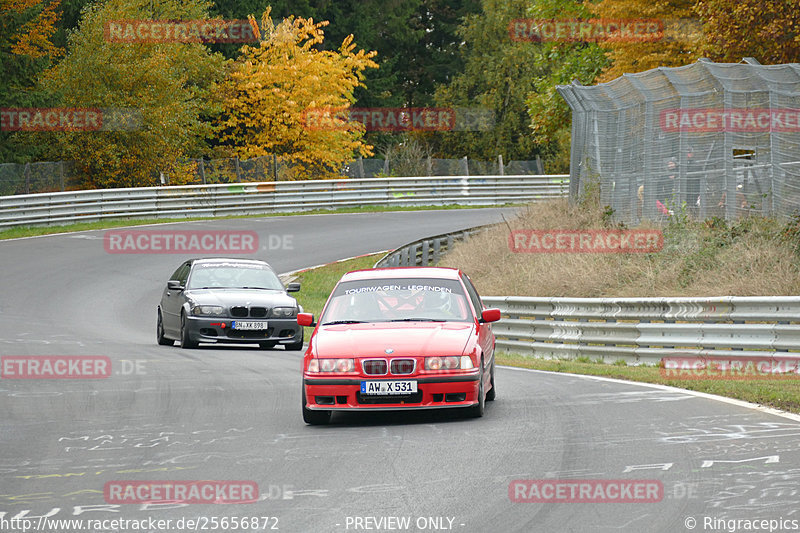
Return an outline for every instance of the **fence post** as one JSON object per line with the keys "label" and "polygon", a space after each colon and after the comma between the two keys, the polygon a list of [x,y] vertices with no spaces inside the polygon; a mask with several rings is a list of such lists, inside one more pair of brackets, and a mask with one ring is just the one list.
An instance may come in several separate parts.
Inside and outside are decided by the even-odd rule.
{"label": "fence post", "polygon": [[387,153],[385,160],[384,161],[384,165],[383,172],[384,176],[388,176],[389,174],[389,157]]}
{"label": "fence post", "polygon": [[277,156],[273,153],[273,173],[274,181],[277,182],[278,180],[277,160]]}
{"label": "fence post", "polygon": [[357,162],[358,172],[358,178],[366,178],[363,163],[363,157],[359,155]]}
{"label": "fence post", "polygon": [[468,157],[464,156],[461,160],[463,170],[463,174],[461,175],[468,176],[469,176]]}
{"label": "fence post", "polygon": [[202,182],[205,186],[206,183],[206,179],[204,169],[204,160],[201,156],[201,158],[199,158],[199,167],[202,180]]}
{"label": "fence post", "polygon": [[432,159],[430,155],[426,157],[426,164],[427,176],[429,176],[429,177],[433,175],[432,166]]}
{"label": "fence post", "polygon": [[59,162],[59,167],[60,185],[62,193],[65,189],[64,176],[64,161],[62,160],[60,161]]}
{"label": "fence post", "polygon": [[238,156],[238,154],[235,158],[235,167],[236,177],[237,183],[241,183],[240,164]]}
{"label": "fence post", "polygon": [[504,165],[503,161],[502,154],[498,154],[498,175],[503,176],[504,174]]}
{"label": "fence post", "polygon": [[539,155],[536,155],[536,159],[537,173],[539,175],[544,175],[544,173],[543,164]]}
{"label": "fence post", "polygon": [[27,163],[26,163],[24,171],[26,187],[26,194],[30,194],[30,162],[29,162]]}

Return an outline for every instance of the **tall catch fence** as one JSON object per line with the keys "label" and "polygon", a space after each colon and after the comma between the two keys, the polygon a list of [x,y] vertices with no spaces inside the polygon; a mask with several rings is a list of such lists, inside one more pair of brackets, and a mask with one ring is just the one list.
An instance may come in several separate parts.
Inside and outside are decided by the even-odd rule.
{"label": "tall catch fence", "polygon": [[574,199],[598,187],[601,201],[613,208],[619,220],[635,224],[643,219],[663,221],[681,212],[704,220],[717,215],[730,221],[750,213],[786,217],[800,210],[800,64],[762,65],[752,58],[745,58],[743,63],[715,63],[704,59],[683,67],[663,67],[636,74],[627,74],[612,81],[594,86],[583,86],[577,82],[557,88],[572,110],[571,183],[570,198]]}

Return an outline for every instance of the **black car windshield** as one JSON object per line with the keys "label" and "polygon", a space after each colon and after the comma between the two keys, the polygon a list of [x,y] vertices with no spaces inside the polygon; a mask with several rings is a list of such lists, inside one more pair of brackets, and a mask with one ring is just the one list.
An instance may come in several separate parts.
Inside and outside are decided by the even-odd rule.
{"label": "black car windshield", "polygon": [[472,320],[472,313],[461,285],[457,280],[437,279],[398,278],[394,279],[368,280],[343,282],[337,285],[320,320],[320,324],[342,323],[408,321],[426,321],[431,322],[464,321]]}
{"label": "black car windshield", "polygon": [[200,263],[195,265],[188,280],[187,289],[218,288],[240,288],[274,290],[283,290],[283,286],[274,271],[266,265],[241,263],[214,263],[206,264]]}

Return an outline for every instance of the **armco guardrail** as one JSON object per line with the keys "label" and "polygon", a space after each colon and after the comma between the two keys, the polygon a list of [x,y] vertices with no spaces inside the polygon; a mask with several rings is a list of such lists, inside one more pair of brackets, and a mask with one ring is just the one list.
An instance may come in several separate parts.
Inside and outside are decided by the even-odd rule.
{"label": "armco guardrail", "polygon": [[471,236],[488,229],[492,225],[486,225],[430,237],[412,242],[387,254],[374,265],[375,268],[406,266],[426,266],[437,263],[442,255],[451,249],[455,242],[462,241]]}
{"label": "armco guardrail", "polygon": [[0,197],[0,228],[89,222],[107,219],[209,217],[231,215],[253,215],[306,210],[371,206],[492,205],[525,202],[563,197],[568,194],[568,175],[513,176],[492,176],[348,179],[305,181],[266,182],[262,183],[110,189]]}
{"label": "armco guardrail", "polygon": [[[489,296],[482,298],[485,307],[499,307],[504,317],[493,326],[498,350],[549,358],[575,358],[583,356],[610,361],[655,363],[664,357],[687,356],[711,356],[731,359],[768,356],[800,358],[800,296],[774,297],[644,298],[577,298]],[[485,230],[491,226],[482,226],[418,240],[392,251],[375,264],[375,268],[398,266],[424,266],[437,263],[440,257],[454,242]]]}
{"label": "armco guardrail", "polygon": [[622,298],[584,298],[500,297],[483,297],[485,306],[500,308],[505,317],[493,327],[499,350],[550,358],[572,358],[583,356],[611,361],[621,359],[631,362],[655,363],[663,357],[680,355],[725,357],[731,359],[760,356],[800,357],[800,297]]}

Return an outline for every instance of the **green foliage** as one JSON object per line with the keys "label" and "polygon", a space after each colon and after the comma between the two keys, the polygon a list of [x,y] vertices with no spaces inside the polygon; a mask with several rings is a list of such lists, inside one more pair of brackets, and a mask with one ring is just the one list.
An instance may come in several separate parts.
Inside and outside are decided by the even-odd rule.
{"label": "green foliage", "polygon": [[92,4],[84,9],[79,28],[69,37],[69,54],[44,77],[43,88],[59,95],[59,105],[68,107],[119,108],[135,109],[140,113],[141,124],[133,129],[121,131],[61,132],[38,136],[53,147],[50,156],[54,159],[75,160],[84,176],[84,187],[91,188],[148,186],[157,184],[159,172],[164,170],[172,184],[184,182],[192,170],[178,161],[204,150],[203,140],[212,132],[210,126],[202,117],[214,110],[210,96],[216,83],[224,76],[224,59],[218,54],[212,54],[201,43],[109,43],[104,36],[105,23],[116,20],[147,19],[193,20],[207,18],[206,4],[199,0],[165,0],[156,6],[148,0],[110,0],[101,4]]}
{"label": "green foliage", "polygon": [[[684,287],[690,285],[696,272],[714,270],[719,262],[717,258],[723,252],[741,241],[754,241],[758,238],[774,242],[778,238],[787,239],[791,242],[800,242],[791,240],[799,235],[792,232],[800,228],[795,217],[786,223],[780,231],[778,222],[774,219],[755,216],[743,218],[730,224],[723,219],[715,217],[702,222],[694,221],[689,217],[677,217],[673,216],[664,231],[665,242],[670,241],[674,243],[693,241],[689,246],[676,245],[683,251],[675,256],[681,263],[679,282]],[[678,218],[679,222],[672,223],[673,218]]]}
{"label": "green foliage", "polygon": [[800,255],[800,212],[793,213],[782,229],[781,234],[781,238],[792,246],[796,254]]}
{"label": "green foliage", "polygon": [[[45,69],[61,54],[62,50],[52,42],[52,38],[57,29],[59,3],[33,0],[1,0],[0,5],[0,108],[13,107],[36,107],[48,105],[51,97],[46,93],[35,88],[37,76]],[[23,135],[7,132],[0,132],[0,162],[27,162],[43,154],[42,150]]]}
{"label": "green foliage", "polygon": [[[576,80],[584,85],[591,85],[596,78],[609,63],[604,50],[594,43],[543,42],[538,44],[528,43],[539,51],[535,57],[538,74],[533,81],[533,89],[527,96],[525,102],[530,119],[533,132],[542,143],[552,143],[551,150],[545,160],[547,168],[552,172],[567,172],[569,163],[571,111],[565,100],[559,95],[556,89],[557,85],[567,85]],[[586,6],[582,3],[569,0],[536,0],[527,12],[527,16],[534,19],[587,19],[591,16]]]}
{"label": "green foliage", "polygon": [[525,18],[529,0],[482,0],[482,13],[466,17],[459,33],[465,43],[462,49],[464,68],[450,83],[437,89],[434,99],[437,105],[445,107],[473,107],[491,109],[496,117],[494,127],[489,131],[442,132],[433,139],[434,149],[440,157],[467,157],[484,160],[494,160],[500,153],[506,162],[515,159],[531,159],[544,150],[531,130],[524,97],[536,89],[534,80],[543,74],[543,64],[540,60],[538,47],[532,43],[510,41],[509,24],[513,19]]}

